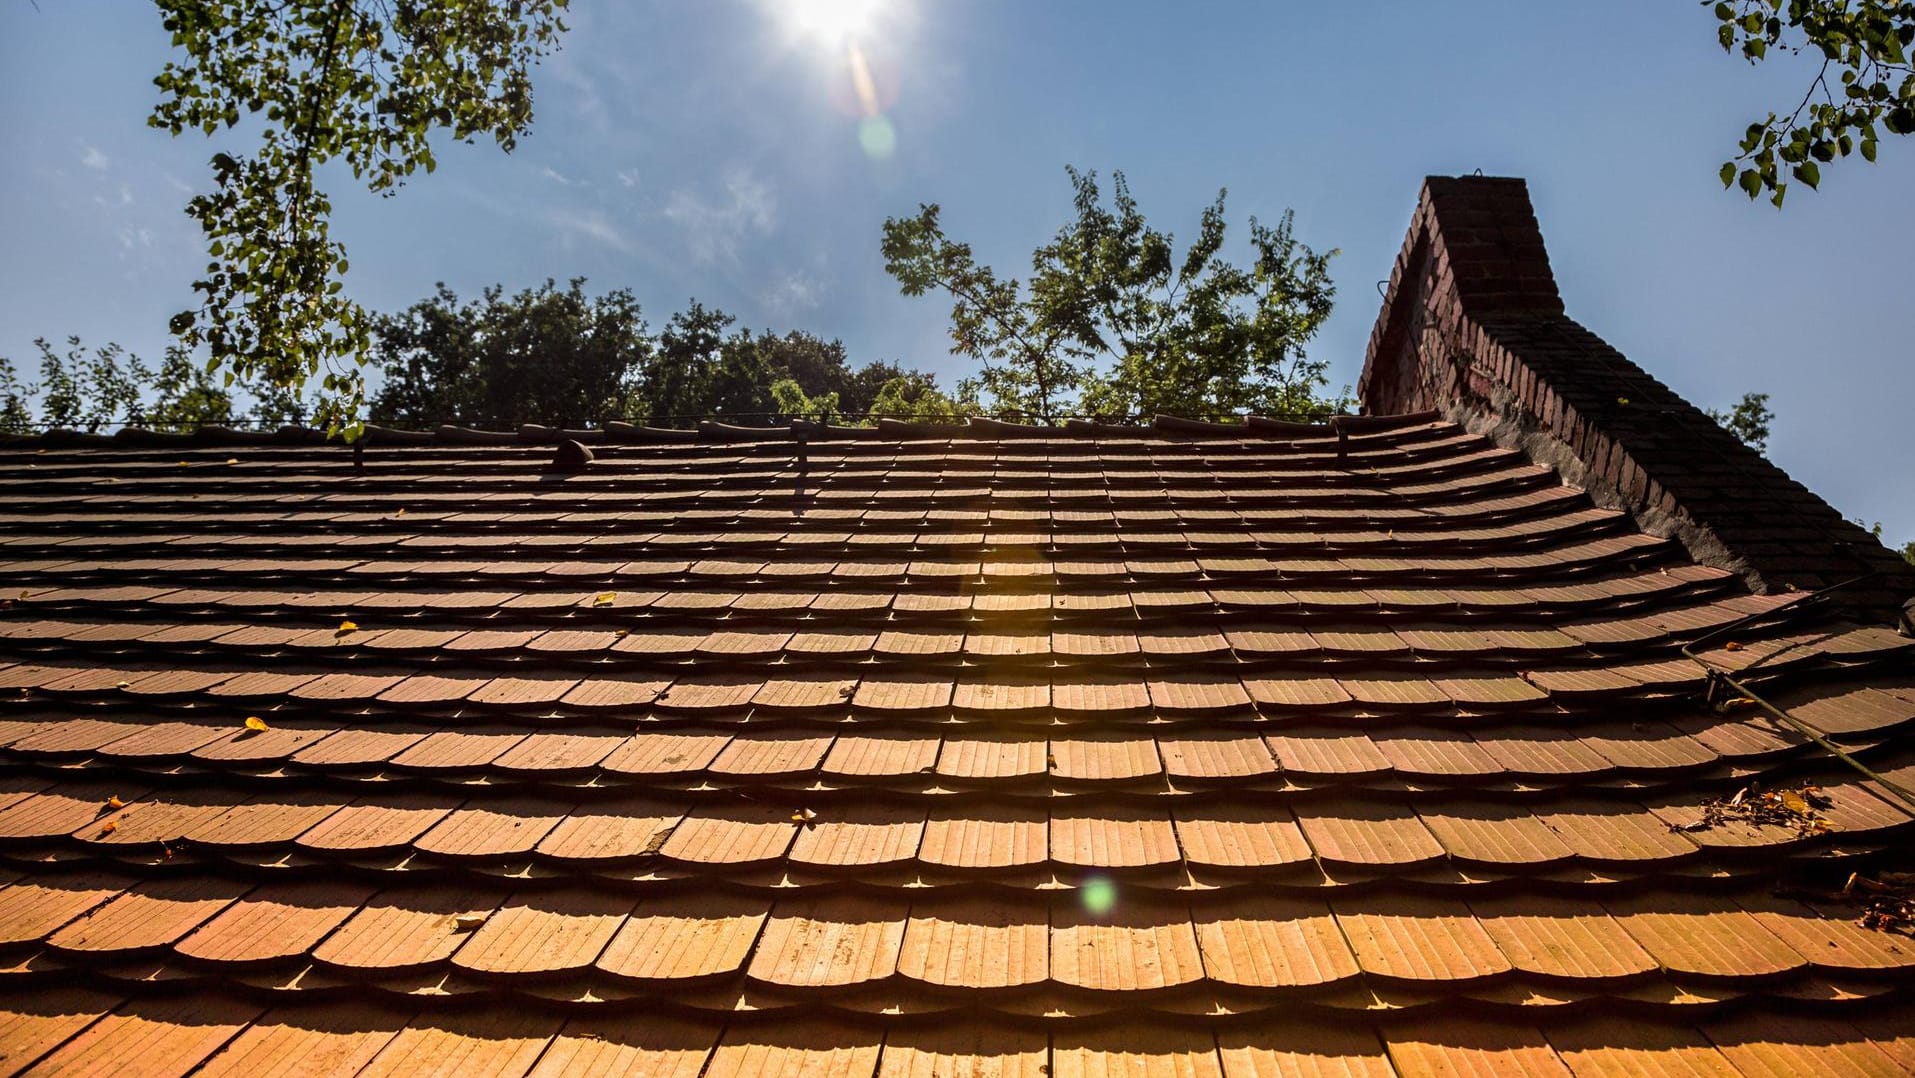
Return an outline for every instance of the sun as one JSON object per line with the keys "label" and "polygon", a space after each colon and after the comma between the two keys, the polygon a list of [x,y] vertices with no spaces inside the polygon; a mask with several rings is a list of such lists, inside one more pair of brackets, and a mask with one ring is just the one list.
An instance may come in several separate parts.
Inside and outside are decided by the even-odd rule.
{"label": "sun", "polygon": [[885,0],[780,0],[779,5],[784,16],[794,28],[809,36],[834,44],[854,41],[870,32]]}

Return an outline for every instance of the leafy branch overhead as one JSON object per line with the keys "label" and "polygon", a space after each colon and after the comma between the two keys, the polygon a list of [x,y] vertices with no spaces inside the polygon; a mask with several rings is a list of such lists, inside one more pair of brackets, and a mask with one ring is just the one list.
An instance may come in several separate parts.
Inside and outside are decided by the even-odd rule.
{"label": "leafy branch overhead", "polygon": [[148,122],[177,136],[193,130],[212,137],[235,127],[258,138],[250,152],[219,151],[212,156],[213,191],[192,197],[186,210],[206,235],[210,259],[195,286],[199,306],[175,316],[170,327],[185,348],[208,350],[208,372],[223,368],[228,382],[249,378],[294,394],[315,375],[323,378],[315,422],[354,435],[365,393],[360,370],[370,344],[370,316],[341,292],[348,263],[344,246],[329,235],[330,198],[314,181],[319,167],[339,160],[374,193],[390,194],[417,170],[436,167],[430,137],[441,131],[468,142],[486,134],[508,152],[529,127],[533,107],[528,67],[557,44],[563,0],[158,0],[166,28],[185,58],[167,63],[155,81],[163,96]]}
{"label": "leafy branch overhead", "polygon": [[1074,189],[1074,218],[1033,255],[1029,281],[1000,277],[944,231],[939,205],[923,205],[913,217],[886,219],[882,247],[887,269],[910,297],[940,290],[950,296],[952,352],[979,360],[983,368],[972,389],[987,395],[996,410],[1049,418],[1070,407],[1111,418],[1164,412],[1191,416],[1247,412],[1318,415],[1345,407],[1348,400],[1320,398],[1328,363],[1308,359],[1303,350],[1330,312],[1334,293],[1327,266],[1335,251],[1317,253],[1295,239],[1290,212],[1274,227],[1250,220],[1251,263],[1240,267],[1220,257],[1226,234],[1224,192],[1201,215],[1197,239],[1178,258],[1172,236],[1148,226],[1121,172],[1113,174],[1111,204],[1106,207],[1094,173],[1066,169]]}
{"label": "leafy branch overhead", "polygon": [[1772,112],[1764,120],[1748,124],[1736,157],[1724,163],[1719,174],[1725,187],[1737,186],[1753,200],[1766,191],[1780,208],[1789,183],[1782,170],[1813,189],[1819,185],[1822,165],[1857,152],[1867,161],[1876,161],[1880,132],[1903,136],[1915,131],[1915,69],[1908,50],[1915,44],[1915,0],[1703,0],[1718,22],[1718,41],[1724,50],[1759,65],[1774,54],[1807,55],[1816,66],[1801,101],[1787,114]]}

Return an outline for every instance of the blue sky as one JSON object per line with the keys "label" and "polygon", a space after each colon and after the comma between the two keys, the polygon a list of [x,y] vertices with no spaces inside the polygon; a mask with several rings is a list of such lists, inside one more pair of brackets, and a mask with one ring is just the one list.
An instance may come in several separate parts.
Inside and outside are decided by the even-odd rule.
{"label": "blue sky", "polygon": [[[1770,456],[1846,513],[1885,522],[1891,538],[1915,537],[1915,468],[1906,463],[1915,396],[1907,320],[1915,160],[1906,144],[1885,144],[1881,164],[1830,168],[1820,194],[1796,188],[1782,214],[1722,192],[1714,172],[1746,121],[1801,94],[1802,69],[1751,70],[1719,52],[1708,11],[1691,2],[1379,4],[1118,3],[1083,0],[893,0],[864,38],[895,145],[887,157],[865,152],[841,49],[797,31],[772,0],[576,0],[564,48],[537,70],[535,130],[509,158],[490,146],[446,148],[437,172],[382,200],[332,176],[336,234],[350,246],[350,292],[376,310],[404,307],[442,280],[461,293],[585,275],[593,288],[632,287],[656,326],[694,295],[755,327],[800,328],[844,339],[856,360],[891,358],[954,378],[968,367],[947,354],[942,303],[899,296],[877,253],[880,221],[931,200],[984,260],[1014,273],[1069,212],[1064,166],[1125,171],[1151,220],[1186,237],[1218,186],[1229,187],[1232,226],[1293,207],[1305,242],[1343,251],[1333,264],[1341,302],[1312,351],[1351,383],[1424,174],[1474,171],[1527,177],[1570,313],[1699,405],[1726,404],[1746,390],[1770,391],[1778,416]],[[151,5],[137,0],[44,0],[0,6],[0,349],[28,367],[33,336],[77,334],[158,356],[167,316],[186,305],[203,249],[179,207],[206,180],[210,143],[145,127],[169,44]]]}

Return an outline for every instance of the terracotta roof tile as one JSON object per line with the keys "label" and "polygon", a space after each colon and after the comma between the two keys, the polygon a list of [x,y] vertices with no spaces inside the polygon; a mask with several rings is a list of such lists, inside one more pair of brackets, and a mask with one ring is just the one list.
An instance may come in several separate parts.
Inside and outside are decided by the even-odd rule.
{"label": "terracotta roof tile", "polygon": [[1806,963],[1802,955],[1764,927],[1762,923],[1725,897],[1702,897],[1663,892],[1655,894],[1611,899],[1604,903],[1612,917],[1665,969],[1675,973],[1722,977],[1760,977],[1801,968]]}
{"label": "terracotta roof tile", "polygon": [[67,1075],[138,1073],[163,1078],[186,1075],[254,1019],[262,1011],[258,1006],[224,999],[183,995],[172,998],[137,999],[106,1015],[41,1060],[35,1073]]}
{"label": "terracotta roof tile", "polygon": [[249,888],[244,884],[208,877],[187,877],[152,881],[133,888],[46,937],[50,946],[66,952],[117,953],[149,951],[171,945],[239,899]]}
{"label": "terracotta roof tile", "polygon": [[541,838],[534,849],[543,857],[561,861],[594,862],[616,862],[650,855],[657,852],[682,817],[679,810],[655,801],[625,800],[616,802],[594,803],[571,812]]}
{"label": "terracotta roof tile", "polygon": [[950,705],[954,684],[951,679],[925,676],[896,675],[863,678],[852,700],[855,707],[883,711],[921,711],[941,709]]}
{"label": "terracotta roof tile", "polygon": [[899,776],[933,771],[940,755],[941,741],[932,737],[871,736],[840,735],[821,765],[825,772],[836,775],[866,777]]}
{"label": "terracotta roof tile", "polygon": [[680,711],[716,711],[742,709],[746,707],[763,686],[764,679],[747,675],[679,679],[657,698],[658,706]]}
{"label": "terracotta roof tile", "polygon": [[1331,903],[1343,934],[1365,973],[1401,981],[1460,981],[1486,978],[1510,971],[1511,964],[1473,915],[1449,906],[1414,897],[1333,900]]}
{"label": "terracotta roof tile", "polygon": [[964,869],[998,869],[1042,863],[1048,855],[1050,819],[1042,809],[984,808],[964,810],[934,809],[925,826],[917,857],[928,864]]}
{"label": "terracotta roof tile", "polygon": [[758,937],[770,909],[764,901],[718,895],[701,895],[642,900],[599,955],[597,967],[616,977],[641,981],[679,981],[711,977],[740,970]]}
{"label": "terracotta roof tile", "polygon": [[1311,775],[1342,775],[1367,774],[1388,771],[1393,765],[1370,738],[1359,733],[1327,728],[1299,728],[1291,732],[1266,737],[1265,741],[1284,770]]}
{"label": "terracotta roof tile", "polygon": [[1052,685],[1051,699],[1052,707],[1063,712],[1088,713],[1132,712],[1143,710],[1151,706],[1152,696],[1145,684],[1134,680],[1090,679],[1081,681],[1059,681]]}
{"label": "terracotta roof tile", "polygon": [[1024,903],[977,899],[915,908],[907,923],[897,963],[897,973],[922,982],[955,988],[996,989],[1041,983],[1049,976],[1050,927],[1044,909]]}
{"label": "terracotta roof tile", "polygon": [[876,1078],[1047,1078],[1051,1074],[1048,1038],[1040,1032],[988,1025],[946,1023],[927,1030],[901,1030],[887,1035]]}
{"label": "terracotta roof tile", "polygon": [[1571,1073],[1539,1030],[1525,1024],[1449,1019],[1439,1021],[1426,1020],[1407,1026],[1385,1028],[1382,1033],[1393,1062],[1402,1078],[1434,1078],[1438,1076],[1473,1074],[1520,1074],[1548,1078],[1571,1078]]}
{"label": "terracotta roof tile", "polygon": [[264,1014],[212,1057],[194,1074],[222,1078],[293,1078],[297,1075],[356,1073],[395,1037],[404,1021],[383,1013],[377,1006],[360,1002],[345,1002],[318,1007],[292,1006]]}
{"label": "terracotta roof tile", "polygon": [[769,1078],[786,1074],[794,1078],[872,1078],[878,1063],[882,1040],[875,1030],[860,1031],[831,1022],[814,1020],[802,1023],[788,1022],[776,1025],[740,1024],[729,1028],[710,1059],[703,1078]]}
{"label": "terracotta roof tile", "polygon": [[1156,742],[1147,738],[1120,740],[1106,738],[1092,739],[1052,739],[1049,749],[1049,765],[1052,775],[1062,779],[1103,782],[1138,779],[1161,774],[1163,769],[1159,759]]}
{"label": "terracotta roof tile", "polygon": [[253,891],[181,940],[175,950],[184,957],[229,965],[299,957],[338,927],[373,895],[373,888],[351,883],[308,883],[299,881],[265,885]]}
{"label": "terracotta roof tile", "polygon": [[471,937],[470,931],[460,926],[459,917],[490,915],[495,902],[476,896],[461,888],[443,887],[431,888],[405,887],[384,891],[369,900],[311,952],[316,962],[348,972],[397,972],[427,967],[447,960]]}
{"label": "terracotta roof tile", "polygon": [[332,814],[297,839],[298,845],[314,850],[372,852],[404,848],[435,825],[456,807],[432,795],[374,795],[360,799]]}
{"label": "terracotta roof tile", "polygon": [[800,830],[789,853],[792,862],[841,867],[896,863],[912,859],[917,852],[925,824],[924,811],[874,805],[821,813]]}
{"label": "terracotta roof tile", "polygon": [[1146,991],[1194,982],[1204,978],[1203,961],[1188,909],[1180,906],[1158,906],[1120,899],[1104,917],[1066,904],[1052,911],[1051,975],[1059,983],[1102,992]]}
{"label": "terracotta roof tile", "polygon": [[1824,1018],[1768,1013],[1752,1013],[1705,1024],[1702,1029],[1739,1074],[1769,1078],[1814,1074],[1893,1074],[1905,1072],[1898,1060],[1849,1023]]}
{"label": "terracotta roof tile", "polygon": [[765,682],[750,702],[756,706],[774,709],[811,710],[846,706],[856,689],[857,681],[853,678],[805,678],[801,679],[775,679]]}
{"label": "terracotta roof tile", "polygon": [[773,909],[747,970],[748,977],[763,983],[787,986],[840,986],[887,978],[895,972],[906,923],[905,910],[888,904],[847,898],[830,902],[781,902]]}
{"label": "terracotta roof tile", "polygon": [[568,814],[569,808],[563,803],[522,799],[513,801],[491,802],[474,801],[453,811],[412,843],[419,851],[444,857],[469,858],[489,858],[530,852]]}
{"label": "terracotta roof tile", "polygon": [[643,1014],[628,1016],[571,1019],[550,1044],[526,1078],[575,1078],[592,1075],[642,1075],[648,1078],[699,1078],[717,1038],[717,1030],[688,1022]]}
{"label": "terracotta roof tile", "polygon": [[1600,1016],[1577,1024],[1551,1028],[1548,1035],[1551,1045],[1578,1078],[1585,1075],[1597,1078],[1633,1078],[1638,1075],[1695,1076],[1699,1078],[1735,1078],[1740,1074],[1700,1031],[1691,1026],[1667,1026]]}
{"label": "terracotta roof tile", "polygon": [[1340,1076],[1344,1078],[1394,1078],[1397,1074],[1374,1031],[1344,1026],[1305,1025],[1262,1029],[1255,1032],[1231,1031],[1219,1034],[1220,1056],[1226,1078],[1279,1078],[1290,1075]]}
{"label": "terracotta roof tile", "polygon": [[1050,828],[1050,856],[1061,864],[1093,868],[1121,868],[1173,864],[1181,860],[1175,832],[1167,814],[1161,812],[1112,810],[1105,812],[1082,810],[1060,810],[1053,813]]}
{"label": "terracotta roof tile", "polygon": [[397,1078],[413,1076],[499,1078],[522,1075],[532,1067],[561,1025],[552,1016],[524,1010],[501,1009],[476,1012],[421,1015],[397,1034],[359,1074],[363,1078]]}
{"label": "terracotta roof tile", "polygon": [[115,996],[79,988],[50,988],[30,994],[17,994],[0,1003],[0,1045],[6,1046],[4,1060],[10,1067],[23,1066],[51,1051],[121,1005],[122,1000]]}
{"label": "terracotta roof tile", "polygon": [[688,733],[641,733],[632,736],[600,761],[598,767],[609,772],[638,775],[683,773],[704,770],[732,739],[730,734]]}
{"label": "terracotta roof tile", "polygon": [[0,890],[0,944],[35,943],[85,914],[114,900],[137,883],[135,878],[104,871],[48,873],[20,880]]}
{"label": "terracotta roof tile", "polygon": [[1575,853],[1546,823],[1520,805],[1480,802],[1455,801],[1438,808],[1423,808],[1420,819],[1455,860],[1498,865],[1538,865],[1567,860]]}
{"label": "terracotta roof tile", "polygon": [[1187,675],[1171,678],[1153,679],[1148,682],[1152,703],[1158,708],[1173,711],[1214,711],[1247,708],[1251,701],[1241,682],[1235,678],[1194,675]]}
{"label": "terracotta roof tile", "polygon": [[424,738],[392,756],[391,763],[397,767],[425,771],[453,771],[477,769],[487,765],[525,739],[525,733],[500,729],[481,728],[468,731],[440,731]]}
{"label": "terracotta roof tile", "polygon": [[696,808],[677,826],[659,852],[663,855],[680,861],[710,864],[737,864],[767,861],[783,857],[793,840],[798,824],[792,818],[791,810],[766,807]]}
{"label": "terracotta roof tile", "polygon": [[1443,846],[1412,810],[1400,805],[1349,803],[1320,806],[1300,806],[1299,826],[1319,857],[1327,861],[1358,866],[1407,865],[1436,860],[1446,854]]}
{"label": "terracotta roof tile", "polygon": [[828,736],[806,736],[798,734],[736,738],[725,747],[709,765],[711,772],[730,775],[782,775],[797,774],[816,770],[831,746],[832,738]]}
{"label": "terracotta roof tile", "polygon": [[1317,900],[1258,899],[1241,901],[1197,915],[1195,927],[1208,977],[1223,983],[1258,988],[1282,988],[1324,985],[1356,977],[1360,968],[1328,906]]}
{"label": "terracotta roof tile", "polygon": [[589,969],[623,922],[633,905],[629,896],[622,897],[586,891],[534,891],[516,897],[488,917],[451,958],[454,966],[482,974],[548,974]]}

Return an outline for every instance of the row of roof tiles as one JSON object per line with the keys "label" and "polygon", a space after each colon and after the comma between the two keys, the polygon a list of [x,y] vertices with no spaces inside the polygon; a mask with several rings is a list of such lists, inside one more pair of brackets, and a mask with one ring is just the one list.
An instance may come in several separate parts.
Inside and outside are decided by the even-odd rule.
{"label": "row of roof tiles", "polygon": [[833,1020],[741,1022],[728,1028],[642,1014],[567,1017],[522,1010],[397,1015],[357,1003],[272,1009],[231,999],[122,999],[81,989],[60,989],[0,1011],[0,1024],[22,1065],[39,1061],[32,1074],[110,1073],[135,1061],[156,1078],[277,1075],[297,1060],[313,1072],[354,1073],[370,1078],[556,1078],[569,1075],[640,1074],[653,1078],[920,1078],[937,1075],[1013,1078],[1266,1078],[1282,1074],[1334,1074],[1357,1078],[1432,1078],[1470,1073],[1609,1078],[1640,1074],[1702,1075],[1899,1074],[1915,1069],[1915,1046],[1903,1009],[1850,1021],[1758,1011],[1696,1023],[1642,1023],[1601,1017],[1546,1025],[1455,1019],[1329,1026],[1284,1022],[1214,1035],[1182,1023],[1146,1023],[1055,1034],[966,1020],[882,1034]]}
{"label": "row of roof tiles", "polygon": [[707,894],[645,899],[606,891],[531,891],[500,898],[460,887],[381,889],[358,882],[287,881],[260,885],[201,874],[135,883],[122,875],[38,876],[0,891],[7,943],[44,943],[50,957],[100,960],[160,954],[235,971],[243,967],[302,964],[377,977],[446,967],[482,976],[540,977],[591,972],[636,982],[688,981],[742,974],[750,983],[794,989],[822,989],[902,978],[945,988],[994,990],[1053,984],[1095,992],[1154,991],[1205,982],[1248,989],[1315,989],[1366,976],[1399,982],[1470,982],[1515,975],[1606,985],[1649,977],[1764,978],[1814,970],[1905,979],[1915,964],[1915,942],[1868,930],[1797,901],[1750,893],[1610,895],[1599,900],[1513,895],[1440,906],[1413,897],[1236,897],[1200,905],[1123,895],[1094,910],[1072,892],[1041,903],[977,899],[897,901],[855,896],[764,898]]}
{"label": "row of roof tiles", "polygon": [[[1003,803],[987,806],[948,796],[917,804],[840,804],[814,790],[699,799],[658,789],[636,798],[600,795],[582,804],[555,789],[544,797],[431,789],[277,792],[145,790],[140,782],[95,774],[85,781],[8,780],[0,818],[0,843],[70,855],[80,852],[201,850],[258,856],[420,853],[432,858],[473,861],[534,856],[547,862],[612,865],[657,858],[693,867],[775,862],[809,868],[883,865],[975,869],[1267,869],[1300,865],[1402,869],[1442,862],[1528,872],[1573,864],[1663,869],[1702,850],[1812,847],[1828,834],[1850,843],[1909,833],[1909,819],[1886,791],[1861,781],[1832,776],[1817,828],[1739,823],[1698,828],[1710,799],[1698,791],[1588,791],[1577,799],[1503,803],[1453,795],[1223,803],[1189,798],[1121,805],[1097,798]],[[1904,757],[1898,766],[1883,765],[1890,781],[1909,782],[1915,767]]]}

